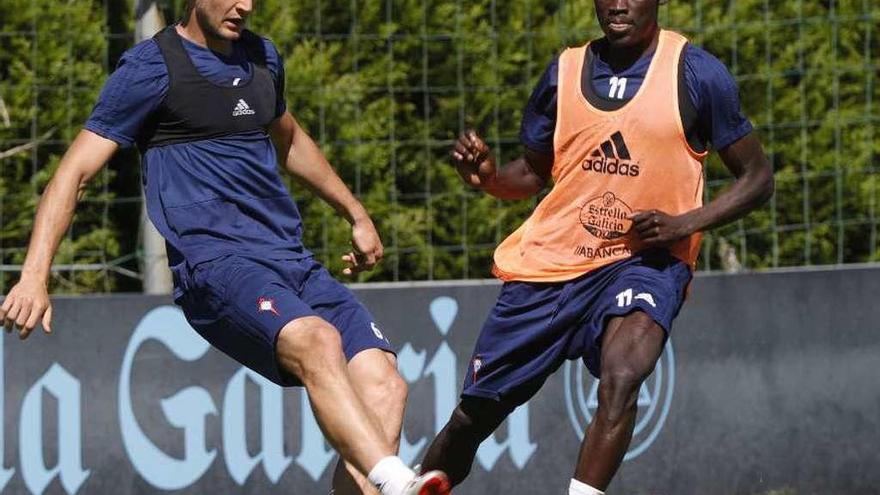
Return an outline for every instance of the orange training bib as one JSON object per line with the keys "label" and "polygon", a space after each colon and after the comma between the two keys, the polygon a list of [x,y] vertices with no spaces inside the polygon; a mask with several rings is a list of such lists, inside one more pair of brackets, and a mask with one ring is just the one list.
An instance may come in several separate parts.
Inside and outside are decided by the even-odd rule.
{"label": "orange training bib", "polygon": [[[680,115],[678,98],[679,60],[687,41],[679,34],[661,30],[659,42],[644,81],[634,97],[617,111],[601,111],[590,104],[581,92],[581,79],[587,46],[564,50],[559,59],[556,129],[554,139],[553,189],[538,205],[532,215],[496,249],[494,272],[500,279],[545,282],[569,280],[600,267],[629,257],[640,248],[637,233],[631,231],[631,216],[640,211],[656,209],[671,215],[681,214],[702,206],[703,164],[706,154],[693,151],[687,142]],[[672,254],[693,267],[699,252],[700,234],[694,234],[670,247]]]}

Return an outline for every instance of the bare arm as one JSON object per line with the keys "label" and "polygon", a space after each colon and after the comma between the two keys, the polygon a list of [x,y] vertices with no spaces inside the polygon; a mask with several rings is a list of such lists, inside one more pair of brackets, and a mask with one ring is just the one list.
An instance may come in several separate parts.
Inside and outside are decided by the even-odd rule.
{"label": "bare arm", "polygon": [[323,155],[318,147],[290,113],[286,112],[273,123],[270,130],[278,155],[284,160],[284,168],[298,180],[332,207],[352,225],[352,243],[354,250],[342,256],[349,265],[343,272],[348,275],[353,275],[365,269],[372,269],[383,256],[383,246],[373,223],[364,207],[351,192]]}
{"label": "bare arm", "polygon": [[553,164],[553,156],[527,149],[524,155],[498,168],[492,151],[474,130],[468,130],[459,137],[450,153],[454,165],[465,183],[472,187],[481,189],[491,195],[500,199],[511,200],[528,198],[540,192],[548,182]]}
{"label": "bare arm", "polygon": [[57,170],[44,191],[38,206],[34,226],[20,280],[10,291],[0,307],[0,319],[8,332],[18,326],[20,338],[25,339],[41,319],[45,332],[51,331],[51,307],[47,291],[48,280],[52,261],[62,237],[67,230],[73,217],[77,201],[82,194],[88,181],[98,172],[118,148],[118,144],[84,129],[75,139],[63,157]]}
{"label": "bare arm", "polygon": [[736,178],[732,186],[705,206],[678,216],[671,216],[656,210],[638,213],[633,217],[635,229],[646,244],[659,246],[668,245],[693,233],[718,227],[743,217],[769,200],[774,191],[774,179],[769,163],[760,143],[754,134],[749,134],[719,152],[722,161]]}

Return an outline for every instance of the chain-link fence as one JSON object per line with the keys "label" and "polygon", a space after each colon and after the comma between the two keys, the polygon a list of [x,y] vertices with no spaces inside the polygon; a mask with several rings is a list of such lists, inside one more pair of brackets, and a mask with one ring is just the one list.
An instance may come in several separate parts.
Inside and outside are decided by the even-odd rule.
{"label": "chain-link fence", "polygon": [[[465,127],[478,127],[502,160],[522,153],[517,137],[522,109],[538,76],[562,46],[578,44],[598,34],[592,2],[557,0],[470,1],[436,0],[327,1],[258,0],[252,28],[274,40],[286,60],[288,105],[373,214],[387,247],[383,266],[361,280],[423,280],[489,277],[492,250],[530,213],[535,201],[502,202],[462,187],[446,159],[452,139]],[[744,109],[755,125],[776,172],[777,194],[764,209],[706,236],[700,266],[703,271],[871,262],[878,256],[877,222],[878,90],[880,5],[872,0],[771,2],[767,0],[674,0],[661,9],[661,24],[682,32],[725,62],[739,83]],[[0,31],[0,292],[9,288],[24,257],[35,204],[59,158],[88,115],[102,83],[123,50],[133,43],[133,8],[126,0],[2,0]],[[142,209],[137,154],[127,150],[116,157],[92,183],[57,257],[56,289],[66,291],[139,290],[138,220]],[[306,222],[306,245],[334,269],[348,244],[348,226],[319,201],[292,184]],[[708,161],[705,200],[711,200],[732,181],[715,155]],[[166,1],[167,14],[180,7]]]}

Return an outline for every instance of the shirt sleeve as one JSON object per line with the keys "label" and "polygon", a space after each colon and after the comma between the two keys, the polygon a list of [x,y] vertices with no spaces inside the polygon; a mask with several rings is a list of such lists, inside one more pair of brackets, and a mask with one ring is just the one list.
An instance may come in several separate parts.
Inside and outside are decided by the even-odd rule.
{"label": "shirt sleeve", "polygon": [[685,61],[686,70],[685,74],[688,90],[697,112],[696,124],[699,135],[704,142],[711,142],[715,149],[723,149],[732,144],[753,131],[753,126],[742,112],[738,87],[732,75],[720,60],[702,49],[688,45]]}
{"label": "shirt sleeve", "polygon": [[278,118],[287,110],[285,94],[285,74],[284,61],[274,44],[270,40],[263,38],[266,49],[266,63],[268,68],[272,74],[274,79],[276,95],[276,112],[275,117]]}
{"label": "shirt sleeve", "polygon": [[558,62],[558,57],[555,57],[548,66],[533,91],[524,110],[521,124],[520,135],[521,142],[528,148],[535,151],[545,153],[552,153],[554,149],[553,142],[557,116]]}
{"label": "shirt sleeve", "polygon": [[157,44],[151,39],[137,45],[123,55],[114,71],[105,83],[95,107],[85,125],[86,129],[113,141],[123,147],[128,147],[134,144],[145,122],[161,103],[167,93],[169,84],[167,67]]}

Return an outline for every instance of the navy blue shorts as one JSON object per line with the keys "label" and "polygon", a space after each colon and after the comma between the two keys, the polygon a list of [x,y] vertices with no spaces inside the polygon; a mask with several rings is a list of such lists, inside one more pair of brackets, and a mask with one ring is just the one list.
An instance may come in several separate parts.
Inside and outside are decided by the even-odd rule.
{"label": "navy blue shorts", "polygon": [[289,322],[302,317],[317,316],[332,324],[340,333],[346,358],[350,360],[361,351],[374,348],[393,353],[392,346],[376,324],[375,319],[347,288],[332,277],[326,269],[312,258],[279,261],[238,256],[226,256],[210,262],[202,263],[182,275],[178,273],[178,285],[183,286],[183,296],[177,299],[190,325],[211,344],[240,363],[281,386],[298,386],[302,383],[295,377],[280,368],[276,355],[276,342],[281,329]]}
{"label": "navy blue shorts", "polygon": [[609,319],[615,316],[623,316],[637,310],[645,312],[669,334],[673,320],[679,312],[692,274],[688,266],[664,250],[652,250],[639,253],[630,258],[598,269],[570,281],[555,283],[509,282],[504,284],[495,306],[484,325],[478,338],[465,380],[462,395],[523,403],[529,399],[564,361],[582,358],[592,374],[599,377],[601,336]]}

